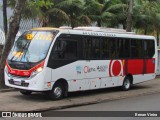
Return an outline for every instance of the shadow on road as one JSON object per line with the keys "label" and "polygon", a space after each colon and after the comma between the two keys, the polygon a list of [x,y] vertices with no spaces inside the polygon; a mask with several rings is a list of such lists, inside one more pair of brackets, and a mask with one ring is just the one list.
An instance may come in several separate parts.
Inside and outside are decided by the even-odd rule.
{"label": "shadow on road", "polygon": [[[30,95],[23,95],[20,93],[16,95],[12,96],[14,97],[22,100],[32,101],[33,103],[33,101],[38,102],[44,102],[50,100],[46,95],[40,92],[35,92]],[[17,90],[17,92],[18,92],[18,91]]]}
{"label": "shadow on road", "polygon": [[[106,94],[109,93],[122,92],[126,92],[122,90],[121,87],[115,87],[113,88],[108,88],[95,90],[91,90],[85,91],[75,92],[69,93],[69,96],[67,97],[72,98],[86,96],[93,96],[94,95],[106,93]],[[137,85],[136,85],[132,86],[132,88],[128,91],[131,91],[143,89],[150,88],[149,86]]]}

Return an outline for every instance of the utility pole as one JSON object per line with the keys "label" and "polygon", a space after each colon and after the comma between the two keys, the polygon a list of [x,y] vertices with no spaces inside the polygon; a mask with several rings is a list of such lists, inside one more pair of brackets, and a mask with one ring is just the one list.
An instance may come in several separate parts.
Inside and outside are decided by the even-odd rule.
{"label": "utility pole", "polygon": [[126,30],[127,32],[131,32],[132,25],[132,21],[133,9],[133,0],[129,0],[128,2],[128,6],[127,19],[127,26]]}

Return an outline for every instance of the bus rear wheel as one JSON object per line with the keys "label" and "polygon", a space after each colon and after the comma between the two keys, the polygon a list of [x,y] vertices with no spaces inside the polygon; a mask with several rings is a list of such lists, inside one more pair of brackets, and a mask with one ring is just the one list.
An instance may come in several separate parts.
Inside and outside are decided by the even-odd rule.
{"label": "bus rear wheel", "polygon": [[53,87],[51,91],[49,91],[49,96],[51,100],[58,100],[63,98],[64,97],[64,93],[65,91],[63,85],[60,83],[56,83]]}
{"label": "bus rear wheel", "polygon": [[31,95],[32,91],[20,90],[20,93],[24,95]]}
{"label": "bus rear wheel", "polygon": [[131,81],[130,77],[126,77],[123,82],[122,89],[122,90],[127,91],[131,88]]}

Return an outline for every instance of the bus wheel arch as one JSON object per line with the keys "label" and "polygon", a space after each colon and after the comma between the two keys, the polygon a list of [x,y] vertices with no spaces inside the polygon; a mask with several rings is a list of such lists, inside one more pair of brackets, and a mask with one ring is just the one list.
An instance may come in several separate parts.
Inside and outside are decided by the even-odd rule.
{"label": "bus wheel arch", "polygon": [[68,90],[68,84],[66,80],[64,79],[60,79],[58,80],[53,84],[52,88],[53,89],[49,91],[48,94],[51,100],[57,100],[62,99],[62,98],[67,96]]}
{"label": "bus wheel arch", "polygon": [[131,74],[127,74],[126,77],[129,77],[131,81],[131,86],[133,83],[133,75]]}
{"label": "bus wheel arch", "polygon": [[[67,80],[66,80],[62,78],[60,79],[59,79],[54,83],[56,84],[61,83],[64,88],[64,97],[67,97],[68,89],[69,85],[68,87],[68,84]],[[54,86],[54,85],[53,84],[53,86]]]}
{"label": "bus wheel arch", "polygon": [[126,75],[123,81],[122,88],[122,90],[127,91],[130,89],[133,83],[133,78],[132,74],[127,74],[129,75]]}

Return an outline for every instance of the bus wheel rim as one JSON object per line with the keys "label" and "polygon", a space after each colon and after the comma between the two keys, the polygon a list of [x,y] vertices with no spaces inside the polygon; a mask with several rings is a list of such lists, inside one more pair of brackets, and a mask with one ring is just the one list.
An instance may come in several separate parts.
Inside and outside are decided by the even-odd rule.
{"label": "bus wheel rim", "polygon": [[58,98],[62,95],[62,91],[60,87],[56,87],[54,90],[54,94],[56,98]]}
{"label": "bus wheel rim", "polygon": [[124,84],[124,85],[127,90],[130,86],[130,81],[127,79]]}

